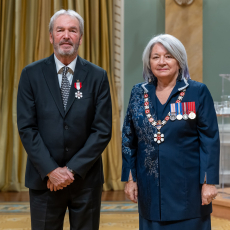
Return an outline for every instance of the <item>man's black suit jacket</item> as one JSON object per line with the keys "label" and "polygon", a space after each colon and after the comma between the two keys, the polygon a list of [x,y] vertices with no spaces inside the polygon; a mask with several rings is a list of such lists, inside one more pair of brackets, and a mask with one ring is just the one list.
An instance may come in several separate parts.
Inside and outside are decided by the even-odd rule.
{"label": "man's black suit jacket", "polygon": [[[25,67],[22,71],[18,89],[17,108],[17,118],[19,133],[24,147],[28,155],[25,182],[26,187],[39,190],[43,189],[47,189],[47,174],[58,167],[67,166],[75,171],[77,175],[75,178],[80,187],[91,187],[100,186],[104,183],[102,161],[101,154],[107,145],[111,138],[112,118],[112,111],[109,84],[105,70],[85,60],[78,56],[66,110],[64,111],[54,58],[54,54],[49,57],[35,62]],[[76,90],[74,84],[78,79],[82,84],[81,92],[84,94],[81,99],[74,98]]]}

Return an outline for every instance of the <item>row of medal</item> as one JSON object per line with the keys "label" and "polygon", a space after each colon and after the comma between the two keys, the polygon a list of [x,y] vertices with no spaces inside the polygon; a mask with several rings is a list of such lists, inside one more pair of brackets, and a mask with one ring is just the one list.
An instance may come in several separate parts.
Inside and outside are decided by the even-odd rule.
{"label": "row of medal", "polygon": [[195,102],[184,102],[182,103],[174,103],[170,104],[170,119],[171,121],[180,120],[185,119],[183,120],[194,119],[196,118]]}

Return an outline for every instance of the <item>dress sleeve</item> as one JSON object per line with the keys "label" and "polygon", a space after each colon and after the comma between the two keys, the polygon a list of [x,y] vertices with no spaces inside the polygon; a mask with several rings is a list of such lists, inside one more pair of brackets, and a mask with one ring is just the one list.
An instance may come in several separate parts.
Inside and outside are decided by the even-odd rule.
{"label": "dress sleeve", "polygon": [[130,170],[132,175],[134,181],[136,182],[136,165],[137,145],[137,137],[135,133],[135,130],[132,118],[132,102],[131,104],[133,93],[131,93],[129,104],[124,122],[123,126],[122,135],[122,162],[123,160],[122,167],[122,172],[121,181],[128,181]]}
{"label": "dress sleeve", "polygon": [[200,144],[200,183],[203,184],[205,180],[207,184],[219,184],[219,165],[220,147],[219,132],[216,113],[214,107],[213,100],[209,91],[207,87],[203,83],[199,89],[199,107],[197,111],[197,124],[199,136]]}

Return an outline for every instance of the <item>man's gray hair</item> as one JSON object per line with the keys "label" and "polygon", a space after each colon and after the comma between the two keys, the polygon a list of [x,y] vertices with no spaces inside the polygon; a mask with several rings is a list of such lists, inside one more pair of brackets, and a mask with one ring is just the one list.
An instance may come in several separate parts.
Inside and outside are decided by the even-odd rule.
{"label": "man's gray hair", "polygon": [[162,34],[152,38],[147,45],[144,50],[142,58],[143,64],[143,76],[144,78],[148,83],[149,79],[154,80],[154,76],[151,70],[150,63],[150,58],[153,46],[158,43],[162,44],[171,55],[179,62],[181,77],[183,79],[185,78],[186,80],[190,79],[189,71],[188,69],[187,56],[186,51],[184,46],[178,39],[171,35],[167,34]]}
{"label": "man's gray hair", "polygon": [[83,35],[84,31],[84,21],[82,17],[76,12],[73,10],[66,10],[62,9],[58,11],[51,17],[49,25],[49,32],[52,33],[53,31],[54,22],[59,16],[63,15],[67,15],[77,18],[79,22],[80,32],[81,35]]}

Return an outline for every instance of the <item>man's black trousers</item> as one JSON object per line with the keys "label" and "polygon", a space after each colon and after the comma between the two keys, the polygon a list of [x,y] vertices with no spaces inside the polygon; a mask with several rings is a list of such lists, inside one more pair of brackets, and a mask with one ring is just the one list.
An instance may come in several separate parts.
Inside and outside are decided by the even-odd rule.
{"label": "man's black trousers", "polygon": [[70,226],[70,230],[99,230],[100,212],[101,202],[102,186],[94,188],[79,188],[78,183],[74,182],[62,190],[60,190],[51,192],[50,190],[35,190],[31,189],[29,190],[30,198],[30,202],[31,222],[32,230],[62,230],[63,228],[64,217],[68,207]]}

